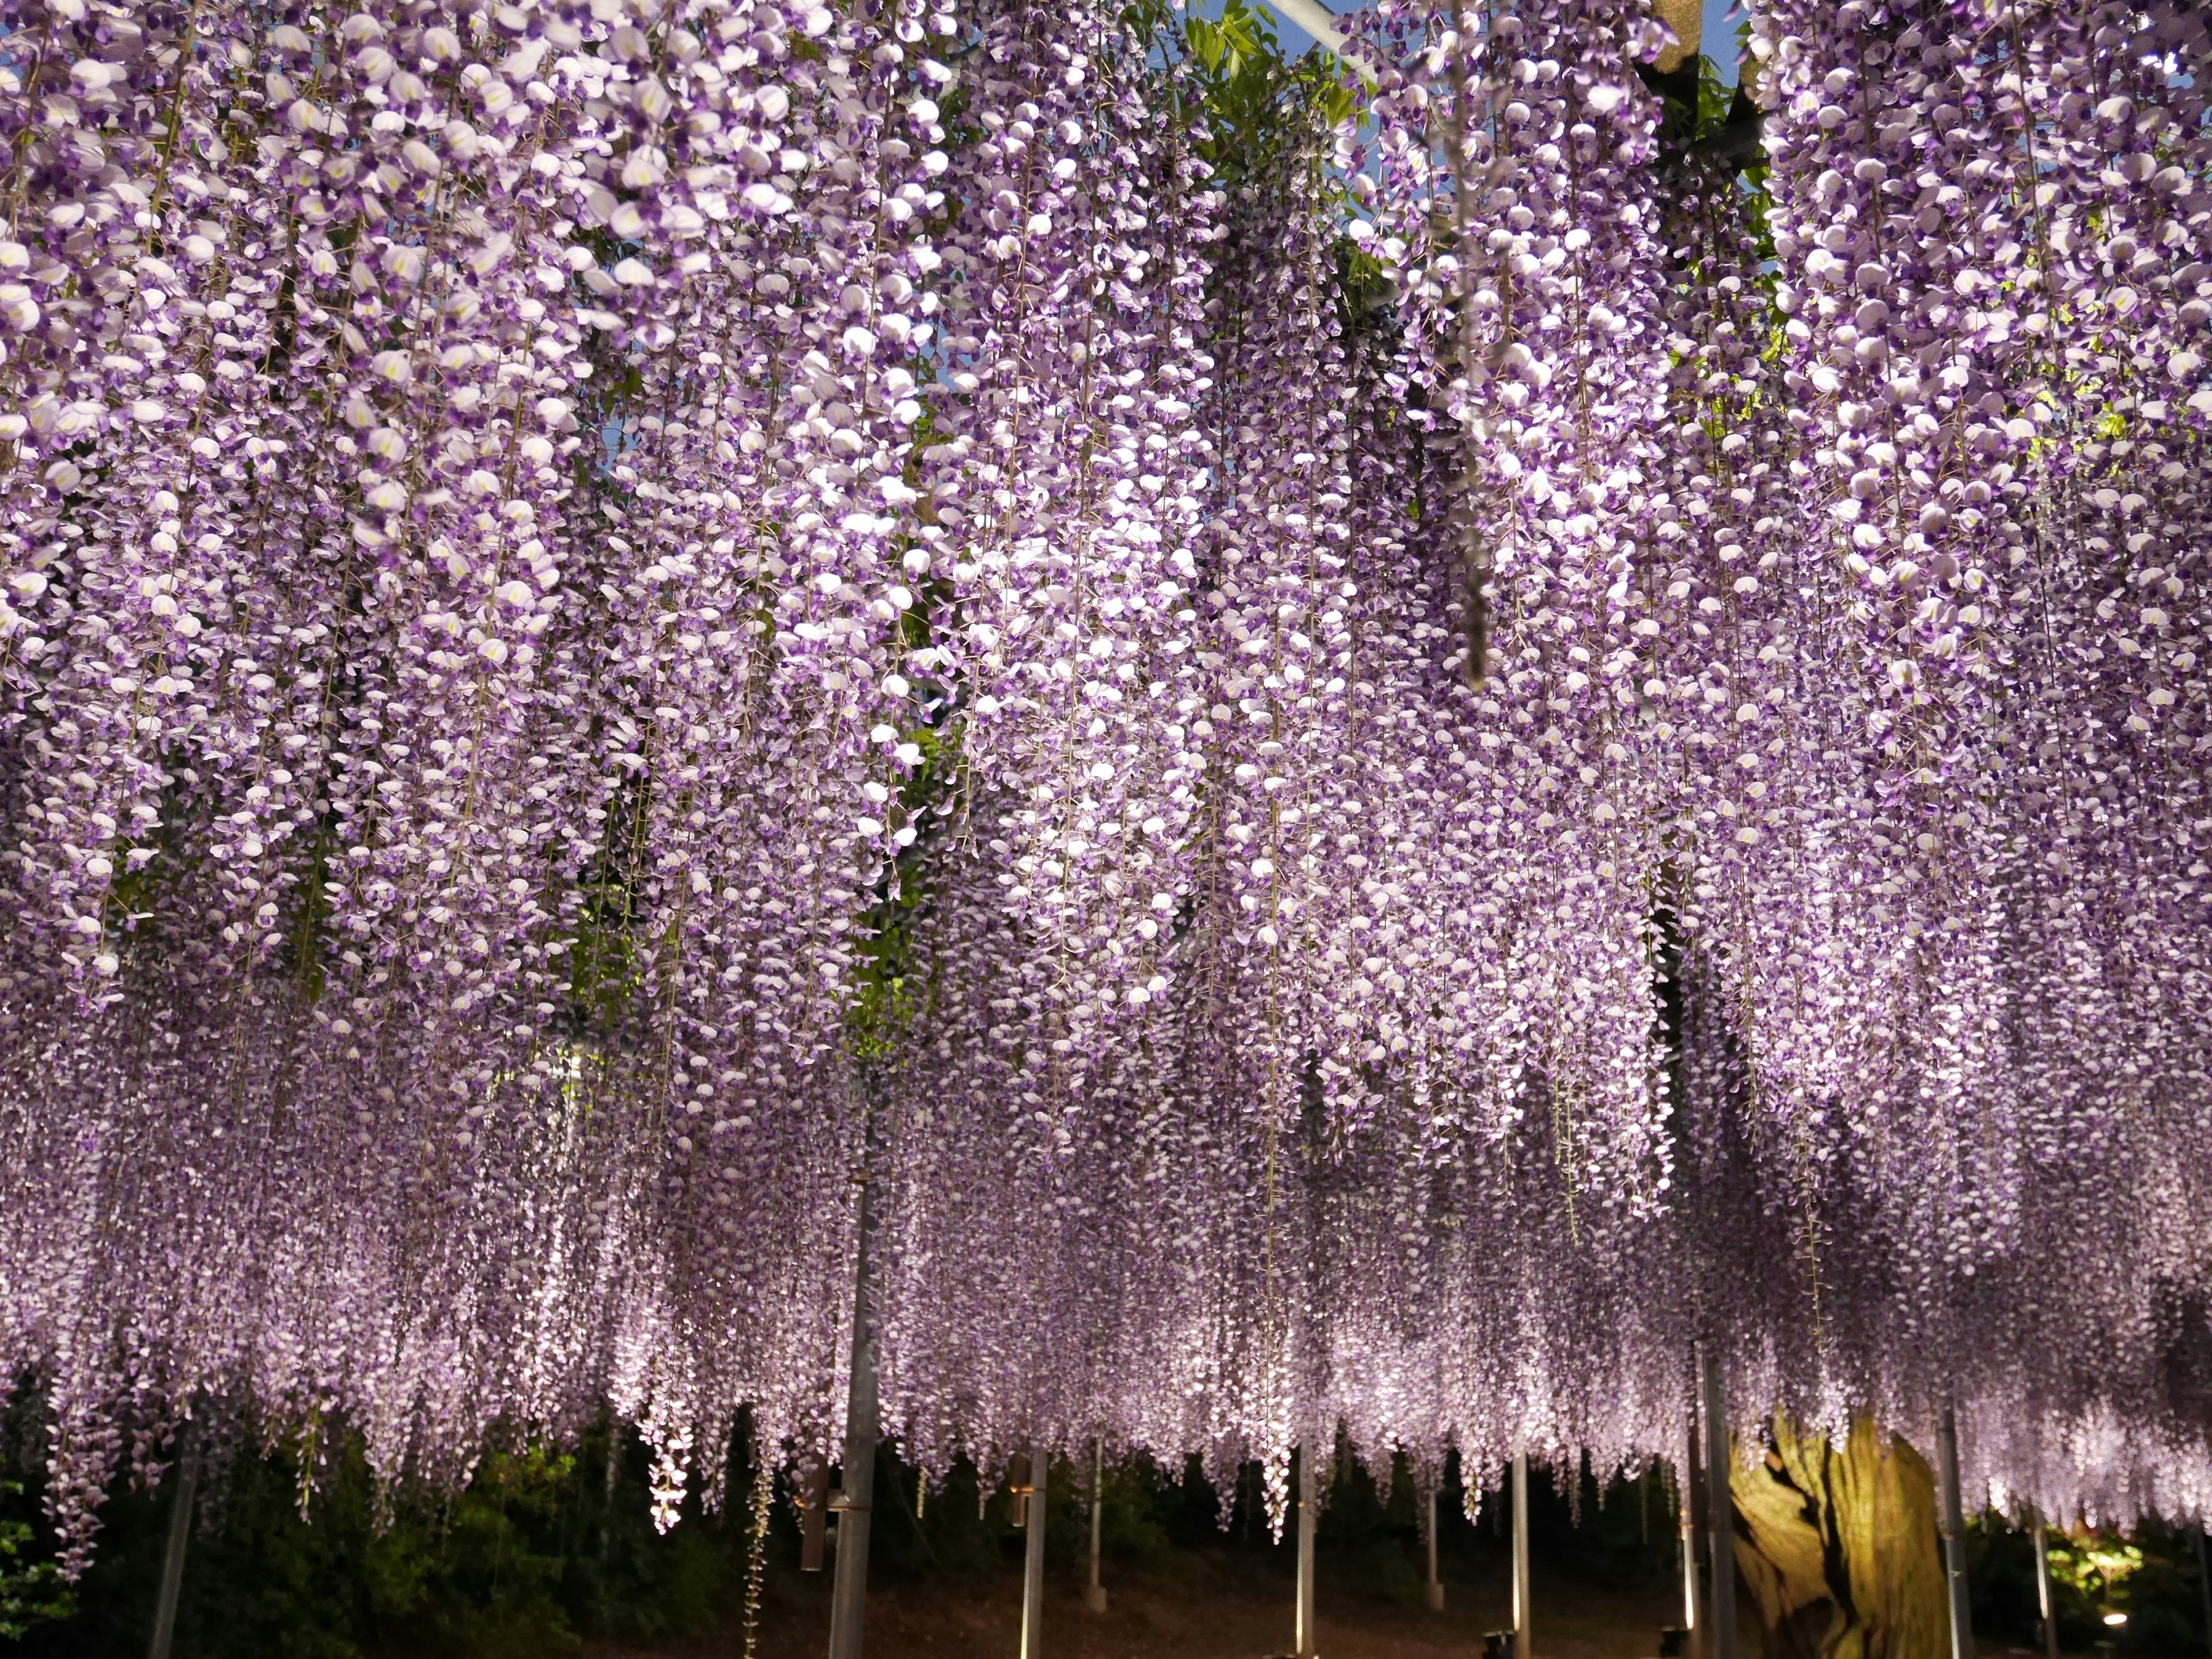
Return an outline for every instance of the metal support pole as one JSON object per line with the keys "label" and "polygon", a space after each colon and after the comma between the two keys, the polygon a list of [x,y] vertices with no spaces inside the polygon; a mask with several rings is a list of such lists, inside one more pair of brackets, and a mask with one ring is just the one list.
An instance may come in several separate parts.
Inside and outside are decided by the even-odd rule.
{"label": "metal support pole", "polygon": [[2208,1569],[2204,1558],[2204,1528],[2200,1525],[2197,1529],[2197,1594],[2204,1608],[2204,1652],[2212,1655],[2212,1569]]}
{"label": "metal support pole", "polygon": [[2047,1659],[2060,1659],[2047,1553],[2046,1528],[2039,1513],[2031,1509],[2027,1518],[2033,1537],[2035,1571],[2039,1610]]}
{"label": "metal support pole", "polygon": [[1951,1659],[1975,1659],[1977,1650],[1972,1630],[1955,1418],[1952,1405],[1945,1405],[1938,1424],[1939,1479],[1941,1485],[1941,1520],[1948,1596]]}
{"label": "metal support pole", "polygon": [[1511,1464],[1510,1494],[1512,1541],[1511,1580],[1515,1659],[1533,1659],[1529,1569],[1527,1454],[1516,1453]]}
{"label": "metal support pole", "polygon": [[1316,1515],[1313,1449],[1309,1445],[1298,1449],[1299,1474],[1297,1504],[1297,1563],[1295,1623],[1297,1659],[1318,1659],[1315,1622],[1314,1557]]}
{"label": "metal support pole", "polygon": [[1048,1449],[1042,1441],[1034,1441],[1030,1461],[1030,1492],[1026,1508],[1026,1534],[1023,1609],[1019,1651],[1021,1659],[1041,1659],[1047,1487],[1048,1466]]}
{"label": "metal support pole", "polygon": [[2203,1634],[2208,1655],[2212,1656],[2212,1571],[2208,1571],[2206,1537],[2203,1527],[2200,1525],[2195,1531],[2195,1544],[2200,1584],[2200,1595],[2203,1625]]}
{"label": "metal support pole", "polygon": [[1737,1635],[1735,1599],[1735,1542],[1731,1478],[1734,1459],[1729,1435],[1724,1372],[1717,1345],[1706,1344],[1704,1358],[1704,1376],[1708,1540],[1711,1567],[1711,1592],[1706,1607],[1711,1638],[1706,1650],[1713,1659],[1735,1659]]}
{"label": "metal support pole", "polygon": [[[797,1498],[802,1514],[800,1571],[817,1572],[823,1569],[829,1496],[827,1464],[802,1463]],[[611,1537],[611,1528],[605,1529]]]}
{"label": "metal support pole", "polygon": [[1439,1576],[1437,1531],[1438,1512],[1435,1484],[1431,1483],[1425,1494],[1427,1570],[1427,1604],[1431,1611],[1442,1611],[1444,1607],[1444,1595]]}
{"label": "metal support pole", "polygon": [[181,1583],[190,1538],[200,1461],[200,1446],[197,1425],[188,1421],[181,1429],[176,1495],[173,1499],[153,1632],[149,1650],[149,1659],[169,1659],[180,1596]]}
{"label": "metal support pole", "polygon": [[1085,1595],[1085,1605],[1092,1613],[1104,1613],[1109,1601],[1101,1577],[1101,1547],[1103,1495],[1103,1439],[1095,1438],[1092,1478],[1090,1492],[1090,1528],[1089,1576]]}
{"label": "metal support pole", "polygon": [[1698,1419],[1694,1396],[1687,1414],[1686,1453],[1678,1481],[1683,1583],[1683,1629],[1687,1632],[1692,1654],[1706,1638],[1706,1620],[1703,1616],[1702,1571],[1703,1528],[1699,1525],[1701,1462],[1698,1449]]}
{"label": "metal support pole", "polygon": [[872,1186],[864,1183],[860,1198],[848,1409],[840,1492],[831,1504],[840,1512],[834,1574],[829,1659],[862,1659],[873,1474],[879,1431],[877,1358],[872,1307]]}

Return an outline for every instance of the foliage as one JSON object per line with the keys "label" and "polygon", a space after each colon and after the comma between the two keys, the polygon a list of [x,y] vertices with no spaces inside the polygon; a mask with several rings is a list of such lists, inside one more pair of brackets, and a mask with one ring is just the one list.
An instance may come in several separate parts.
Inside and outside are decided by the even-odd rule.
{"label": "foliage", "polygon": [[[2053,1599],[2062,1644],[2070,1651],[2109,1643],[2121,1653],[2165,1656],[2201,1651],[2206,1641],[2196,1531],[2190,1524],[2148,1517],[2124,1532],[2109,1528],[2051,1528],[2046,1534]],[[1989,1639],[2040,1650],[2032,1540],[2027,1530],[1992,1513],[1970,1525],[1968,1574],[1977,1631]],[[2106,1625],[2107,1613],[2125,1614],[2124,1625]]]}
{"label": "foliage", "polygon": [[2065,1535],[2063,1541],[2051,1543],[2047,1551],[2050,1570],[2054,1580],[2086,1601],[2117,1607],[2129,1580],[2143,1566],[2143,1551],[2136,1545],[2124,1539],[2103,1537],[2092,1532],[2079,1536]]}
{"label": "foliage", "polygon": [[1272,12],[1242,0],[1227,0],[1218,21],[1194,15],[1183,25],[1185,78],[1179,86],[1190,118],[1206,129],[1200,149],[1224,185],[1232,189],[1268,158],[1305,149],[1315,134],[1329,132],[1353,117],[1357,106],[1339,61],[1319,49],[1291,58],[1282,50]]}
{"label": "foliage", "polygon": [[[177,1652],[189,1659],[353,1659],[373,1655],[524,1656],[574,1650],[588,1639],[665,1644],[719,1627],[742,1595],[744,1516],[708,1516],[692,1499],[680,1524],[665,1537],[651,1525],[647,1459],[634,1437],[620,1437],[613,1480],[606,1474],[607,1431],[598,1427],[572,1452],[534,1443],[487,1452],[466,1487],[442,1501],[377,1490],[357,1435],[341,1436],[303,1515],[295,1453],[245,1449],[205,1477],[180,1600]],[[168,1492],[118,1495],[111,1498],[105,1548],[83,1583],[79,1613],[29,1634],[25,1656],[124,1656],[142,1653],[168,1529]]]}
{"label": "foliage", "polygon": [[[75,1595],[53,1559],[37,1552],[37,1528],[30,1521],[0,1512],[0,1640],[21,1639],[34,1625],[69,1618],[76,1610]],[[0,1504],[21,1498],[23,1488],[21,1480],[0,1478]]]}

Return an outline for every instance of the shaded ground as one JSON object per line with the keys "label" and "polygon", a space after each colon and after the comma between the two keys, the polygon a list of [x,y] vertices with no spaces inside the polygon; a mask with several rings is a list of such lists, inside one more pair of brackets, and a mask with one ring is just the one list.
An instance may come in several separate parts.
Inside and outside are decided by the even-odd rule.
{"label": "shaded ground", "polygon": [[[1157,1567],[1122,1574],[1109,1587],[1109,1607],[1102,1617],[1085,1610],[1075,1582],[1049,1583],[1046,1605],[1047,1651],[1056,1659],[1257,1659],[1289,1651],[1292,1641],[1291,1582],[1274,1565],[1226,1550],[1188,1550]],[[1322,1573],[1317,1589],[1319,1648],[1325,1659],[1457,1659],[1481,1650],[1482,1633],[1510,1623],[1510,1594],[1503,1573],[1447,1577],[1447,1610],[1437,1614],[1340,1571]],[[1010,1572],[969,1584],[922,1582],[871,1593],[867,1646],[871,1654],[905,1659],[983,1659],[1017,1653],[1021,1582]],[[1620,1592],[1539,1574],[1535,1583],[1537,1650],[1542,1659],[1646,1659],[1657,1652],[1659,1627],[1678,1616],[1677,1604],[1662,1594]],[[759,1659],[817,1659],[826,1648],[829,1583],[821,1579],[783,1582],[761,1618]],[[741,1632],[684,1650],[697,1656],[742,1653]],[[602,1649],[605,1659],[634,1650]]]}
{"label": "shaded ground", "polygon": [[[1123,1574],[1110,1588],[1103,1616],[1085,1610],[1075,1582],[1048,1583],[1045,1651],[1054,1659],[1267,1659],[1291,1650],[1291,1583],[1270,1565],[1228,1551],[1184,1551],[1171,1564]],[[1503,1572],[1446,1575],[1446,1610],[1434,1613],[1340,1571],[1322,1573],[1317,1588],[1319,1650],[1323,1659],[1466,1659],[1482,1653],[1484,1633],[1510,1624],[1510,1589]],[[870,1655],[892,1659],[1012,1659],[1018,1648],[1020,1580],[1012,1573],[964,1585],[926,1581],[871,1593],[866,1646]],[[1650,1659],[1657,1653],[1660,1628],[1680,1617],[1678,1600],[1647,1590],[1611,1589],[1538,1571],[1534,1580],[1535,1650],[1540,1659]],[[820,1659],[828,1644],[829,1576],[774,1584],[760,1624],[757,1659]],[[735,1659],[744,1652],[742,1630],[738,1627],[676,1650],[685,1659]],[[1750,1659],[1762,1652],[1756,1624],[1745,1619],[1738,1651]],[[2031,1650],[1984,1640],[1984,1659],[2031,1655]],[[648,1659],[644,1649],[593,1648],[593,1659]]]}

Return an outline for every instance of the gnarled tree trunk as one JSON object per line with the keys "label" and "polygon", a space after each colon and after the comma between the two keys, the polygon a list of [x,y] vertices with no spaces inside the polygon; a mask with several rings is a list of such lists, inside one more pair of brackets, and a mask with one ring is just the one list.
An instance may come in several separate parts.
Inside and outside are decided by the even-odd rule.
{"label": "gnarled tree trunk", "polygon": [[1817,1435],[1803,1435],[1778,1413],[1770,1427],[1770,1449],[1759,1464],[1735,1469],[1732,1480],[1739,1572],[1760,1608],[1767,1659],[1938,1659],[1948,1650],[1944,1577],[1939,1556],[1934,1481],[1929,1465],[1900,1437],[1883,1435],[1869,1419],[1857,1419],[1840,1447]]}

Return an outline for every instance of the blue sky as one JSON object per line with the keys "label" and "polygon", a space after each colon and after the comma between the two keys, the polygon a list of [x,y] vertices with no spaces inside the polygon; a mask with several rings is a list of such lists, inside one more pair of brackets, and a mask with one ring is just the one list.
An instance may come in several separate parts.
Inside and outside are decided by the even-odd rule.
{"label": "blue sky", "polygon": [[[1739,16],[1734,0],[1705,0],[1703,27],[1703,48],[1706,55],[1714,58],[1726,82],[1733,86],[1738,78],[1734,50]],[[1311,39],[1303,29],[1279,15],[1276,19],[1279,38],[1286,50],[1296,55],[1312,45]],[[1340,13],[1360,9],[1341,0],[1320,0],[1332,10]],[[1218,0],[1213,5],[1200,5],[1203,10],[1218,13]]]}

